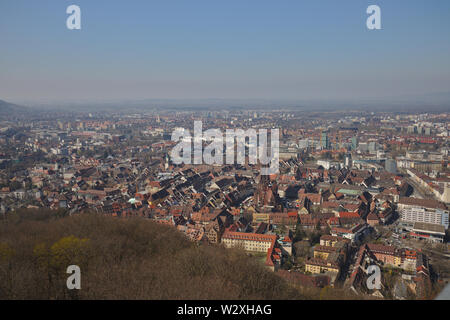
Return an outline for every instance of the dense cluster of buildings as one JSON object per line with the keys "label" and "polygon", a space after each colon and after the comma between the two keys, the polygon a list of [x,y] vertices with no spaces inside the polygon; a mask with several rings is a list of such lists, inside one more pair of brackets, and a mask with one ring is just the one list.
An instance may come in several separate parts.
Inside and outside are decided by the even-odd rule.
{"label": "dense cluster of buildings", "polygon": [[[361,292],[361,285],[367,276],[367,262],[409,271],[418,288],[430,279],[426,256],[413,248],[404,248],[401,244],[387,245],[387,236],[379,230],[397,223],[405,232],[393,234],[397,237],[444,243],[449,225],[450,175],[448,168],[448,114],[411,115],[397,114],[346,114],[328,115],[311,113],[307,115],[294,112],[212,112],[208,111],[126,115],[88,115],[79,119],[65,118],[36,120],[31,122],[0,122],[0,213],[6,215],[22,208],[49,208],[74,214],[89,211],[120,218],[139,216],[176,228],[193,241],[241,249],[264,257],[265,265],[288,280],[308,286],[326,286],[347,282],[355,292]],[[170,138],[170,132],[177,127],[191,128],[195,120],[206,120],[209,127],[226,128],[281,128],[279,173],[267,176],[261,175],[261,165],[175,165],[170,158],[170,151],[175,144]],[[300,263],[297,259],[296,242],[310,240],[310,251]],[[379,235],[374,244],[374,235]]]}

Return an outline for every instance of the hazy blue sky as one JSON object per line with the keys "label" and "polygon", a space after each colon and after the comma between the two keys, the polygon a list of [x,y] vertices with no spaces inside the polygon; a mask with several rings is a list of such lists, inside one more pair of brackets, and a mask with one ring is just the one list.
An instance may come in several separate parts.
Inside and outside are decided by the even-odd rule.
{"label": "hazy blue sky", "polygon": [[[145,0],[71,0],[0,0],[0,99],[13,101],[48,100],[174,98],[207,98],[328,99],[380,97],[450,91],[450,0],[291,0],[161,0],[157,1]],[[382,30],[369,31],[366,27],[366,7],[371,4],[380,5],[382,12]],[[66,7],[72,4],[80,5],[82,13],[82,30],[67,30],[66,25]]]}

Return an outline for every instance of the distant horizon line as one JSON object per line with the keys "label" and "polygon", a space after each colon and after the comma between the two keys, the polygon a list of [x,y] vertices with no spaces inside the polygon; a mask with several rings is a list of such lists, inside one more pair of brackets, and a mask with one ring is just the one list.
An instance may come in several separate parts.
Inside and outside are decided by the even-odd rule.
{"label": "distant horizon line", "polygon": [[[54,99],[37,98],[35,99],[14,99],[2,98],[0,95],[0,100],[10,103],[15,104],[48,105],[57,104],[104,104],[127,103],[166,102],[207,102],[262,103],[286,103],[293,104],[316,103],[329,103],[333,104],[340,103],[358,104],[365,103],[396,103],[424,103],[415,99],[423,99],[430,95],[430,100],[436,99],[435,95],[440,95],[444,94],[449,96],[438,102],[441,104],[450,104],[450,93],[432,93],[419,95],[386,97],[348,98],[262,98],[217,98],[213,97],[207,98],[97,98],[75,99],[71,98],[63,99],[58,98]],[[435,100],[429,102],[435,104]]]}

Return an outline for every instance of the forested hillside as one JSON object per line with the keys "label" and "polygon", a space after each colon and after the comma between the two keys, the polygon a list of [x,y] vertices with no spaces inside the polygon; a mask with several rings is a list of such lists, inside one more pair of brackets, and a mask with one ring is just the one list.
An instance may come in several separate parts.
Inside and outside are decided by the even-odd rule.
{"label": "forested hillside", "polygon": [[[60,217],[52,211],[32,210],[9,214],[0,223],[0,299],[303,299],[302,295],[275,274],[265,269],[262,264],[238,250],[228,250],[218,246],[200,245],[190,242],[180,233],[170,227],[159,225],[144,219],[121,219],[85,214],[69,217]],[[66,281],[70,275],[66,273],[67,266],[74,264],[81,267],[81,290],[67,290]]]}

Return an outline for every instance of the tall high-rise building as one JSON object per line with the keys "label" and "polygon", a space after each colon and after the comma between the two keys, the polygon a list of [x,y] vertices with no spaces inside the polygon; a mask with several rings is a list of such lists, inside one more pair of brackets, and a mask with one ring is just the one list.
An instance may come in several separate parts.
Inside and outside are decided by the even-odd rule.
{"label": "tall high-rise building", "polygon": [[328,135],[328,133],[324,131],[323,133],[322,131],[321,140],[321,145],[322,149],[329,149],[330,145]]}
{"label": "tall high-rise building", "polygon": [[357,136],[353,136],[351,139],[351,150],[356,150],[358,146],[358,141]]}

